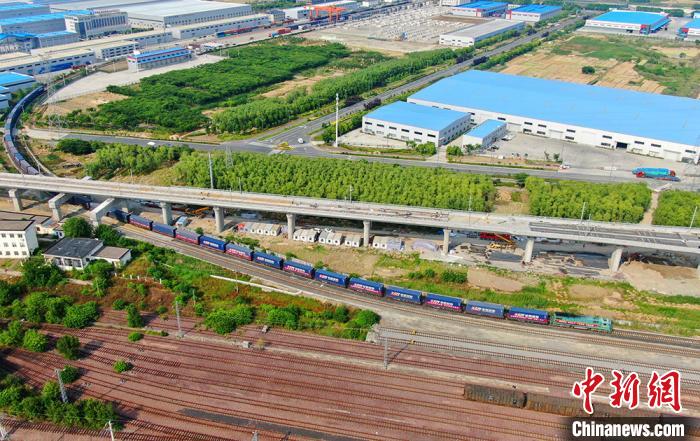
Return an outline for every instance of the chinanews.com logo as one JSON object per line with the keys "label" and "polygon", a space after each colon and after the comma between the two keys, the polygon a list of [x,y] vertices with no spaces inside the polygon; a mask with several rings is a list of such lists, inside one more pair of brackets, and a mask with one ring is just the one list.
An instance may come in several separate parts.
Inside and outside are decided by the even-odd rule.
{"label": "chinanews.com logo", "polygon": [[700,430],[700,422],[678,415],[683,411],[681,396],[681,374],[674,370],[663,373],[652,371],[646,384],[644,397],[642,397],[642,380],[636,371],[626,374],[617,370],[611,370],[612,377],[609,382],[611,391],[608,396],[608,403],[611,408],[633,410],[638,408],[643,399],[648,409],[660,415],[659,417],[594,417],[593,396],[598,388],[605,383],[605,376],[588,367],[583,380],[574,383],[571,392],[574,397],[581,400],[583,410],[592,417],[585,418],[569,418],[567,439],[574,440],[646,440],[650,439],[661,440],[685,440],[691,430],[695,431]]}

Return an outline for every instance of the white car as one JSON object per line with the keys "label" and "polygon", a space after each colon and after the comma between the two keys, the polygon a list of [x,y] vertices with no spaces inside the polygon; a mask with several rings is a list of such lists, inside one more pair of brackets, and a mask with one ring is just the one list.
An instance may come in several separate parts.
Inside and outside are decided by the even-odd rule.
{"label": "white car", "polygon": [[570,169],[571,167],[571,165],[567,163],[562,163],[559,168],[562,170]]}
{"label": "white car", "polygon": [[298,138],[298,142],[299,144],[303,144],[304,142],[303,138]]}
{"label": "white car", "polygon": [[157,146],[156,145],[156,143],[152,141],[151,141],[146,144],[151,147]]}

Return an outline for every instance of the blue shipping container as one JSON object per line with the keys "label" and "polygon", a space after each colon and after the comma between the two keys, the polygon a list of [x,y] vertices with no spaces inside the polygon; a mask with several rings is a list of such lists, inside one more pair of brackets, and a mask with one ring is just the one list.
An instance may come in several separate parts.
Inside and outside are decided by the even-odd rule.
{"label": "blue shipping container", "polygon": [[431,293],[427,293],[425,299],[424,304],[433,307],[441,309],[447,309],[461,311],[461,307],[462,299],[445,296],[440,295]]}
{"label": "blue shipping container", "polygon": [[129,218],[129,223],[138,227],[145,229],[151,229],[152,221],[142,217],[134,215],[130,215]]}
{"label": "blue shipping container", "polygon": [[348,276],[342,274],[330,272],[330,271],[320,269],[315,271],[315,279],[323,282],[327,282],[335,285],[345,287],[347,286]]}
{"label": "blue shipping container", "polygon": [[171,238],[175,236],[175,228],[171,226],[164,224],[156,222],[152,222],[152,231],[161,234],[171,237]]}
{"label": "blue shipping container", "polygon": [[199,240],[199,244],[202,246],[214,249],[220,251],[225,251],[225,247],[226,243],[225,241],[207,236],[202,235]]}
{"label": "blue shipping container", "polygon": [[521,321],[538,323],[543,324],[549,324],[549,313],[546,311],[525,308],[515,307],[510,307],[506,316],[508,319]]}
{"label": "blue shipping container", "polygon": [[296,262],[289,261],[285,261],[283,268],[284,271],[299,275],[308,278],[313,278],[314,273],[314,269],[312,266]]}
{"label": "blue shipping container", "polygon": [[129,219],[129,213],[119,210],[114,210],[110,213],[114,216],[114,218],[120,221],[121,222],[128,223]]}
{"label": "blue shipping container", "polygon": [[253,252],[253,260],[258,263],[260,263],[264,265],[273,267],[277,269],[281,269],[283,259],[279,257],[272,255],[264,253],[258,252]]}
{"label": "blue shipping container", "polygon": [[505,308],[503,305],[485,302],[474,301],[470,301],[466,303],[465,312],[477,315],[492,317],[503,318],[504,316]]}
{"label": "blue shipping container", "polygon": [[374,295],[381,296],[383,295],[384,285],[380,283],[359,278],[351,278],[349,281],[348,288],[352,290],[365,293],[369,293]]}
{"label": "blue shipping container", "polygon": [[234,256],[248,260],[252,260],[253,253],[252,250],[244,246],[232,243],[228,243],[226,246],[226,253]]}
{"label": "blue shipping container", "polygon": [[419,291],[407,289],[399,287],[391,286],[386,286],[385,292],[385,296],[392,299],[402,301],[414,303],[419,304],[421,303],[421,292]]}

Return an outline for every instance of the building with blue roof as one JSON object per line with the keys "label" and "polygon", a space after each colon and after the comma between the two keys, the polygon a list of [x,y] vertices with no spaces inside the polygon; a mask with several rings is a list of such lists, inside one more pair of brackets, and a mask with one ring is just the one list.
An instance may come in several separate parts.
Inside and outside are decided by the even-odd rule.
{"label": "building with blue roof", "polygon": [[534,4],[521,6],[506,12],[506,18],[512,20],[516,20],[528,22],[537,22],[549,19],[559,15],[562,11],[562,6]]}
{"label": "building with blue roof", "polygon": [[0,19],[4,19],[37,15],[49,14],[51,12],[48,5],[38,5],[26,3],[7,3],[0,5]]}
{"label": "building with blue roof", "polygon": [[9,18],[0,20],[0,32],[9,34],[12,33],[23,33],[42,34],[46,33],[66,30],[65,19],[66,15],[74,14],[78,13],[83,14],[92,14],[91,11],[83,10],[85,11],[69,11],[22,17]]}
{"label": "building with blue roof", "polygon": [[499,2],[484,0],[478,0],[470,3],[463,4],[451,8],[451,13],[455,15],[477,17],[485,17],[502,16],[505,14],[508,4],[503,2]]}
{"label": "building with blue roof", "polygon": [[613,10],[586,21],[585,27],[590,30],[623,31],[629,33],[637,33],[647,35],[667,28],[670,21],[667,14],[663,13],[622,10]]}
{"label": "building with blue roof", "polygon": [[479,145],[483,148],[487,148],[494,144],[498,140],[507,134],[507,126],[505,122],[492,119],[488,119],[475,127],[465,134],[462,139],[462,146],[475,146]]}
{"label": "building with blue roof", "polygon": [[129,71],[136,72],[143,70],[184,62],[192,59],[192,52],[188,49],[176,46],[171,48],[142,52],[136,52],[126,57]]}
{"label": "building with blue roof", "polygon": [[687,23],[679,28],[678,35],[683,38],[687,38],[692,39],[700,38],[700,17]]}
{"label": "building with blue roof", "polygon": [[0,73],[0,87],[5,88],[2,90],[7,90],[11,93],[24,89],[33,88],[36,84],[35,80],[32,76],[11,72],[6,73]]}
{"label": "building with blue roof", "polygon": [[471,70],[439,81],[410,96],[407,102],[421,105],[472,113],[474,121],[478,123],[491,119],[505,122],[510,132],[518,132],[576,143],[632,152],[678,161],[698,162],[700,147],[700,100],[688,98],[579,84],[483,71]]}
{"label": "building with blue roof", "polygon": [[458,111],[441,108],[422,106],[401,101],[397,101],[372,111],[363,117],[362,126],[363,132],[393,139],[423,143],[431,142],[437,146],[446,144],[461,135],[467,130],[471,117],[468,112]]}

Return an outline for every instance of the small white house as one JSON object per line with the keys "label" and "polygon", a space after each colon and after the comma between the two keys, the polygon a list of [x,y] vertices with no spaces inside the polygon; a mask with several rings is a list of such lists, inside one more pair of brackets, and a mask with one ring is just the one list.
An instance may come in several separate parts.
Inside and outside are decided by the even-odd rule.
{"label": "small white house", "polygon": [[35,222],[32,220],[0,220],[0,258],[11,259],[25,259],[31,256],[31,255],[38,246]]}

